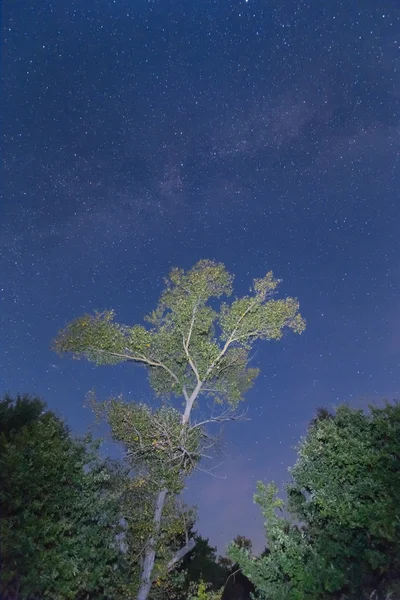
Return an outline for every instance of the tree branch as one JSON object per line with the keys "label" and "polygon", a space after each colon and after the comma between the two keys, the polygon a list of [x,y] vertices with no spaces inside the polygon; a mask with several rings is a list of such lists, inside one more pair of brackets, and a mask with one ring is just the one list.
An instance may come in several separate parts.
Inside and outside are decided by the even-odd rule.
{"label": "tree branch", "polygon": [[168,572],[170,572],[180,560],[195,548],[196,544],[195,540],[192,538],[187,541],[187,542],[173,557],[169,562],[167,566]]}
{"label": "tree branch", "polygon": [[190,396],[186,401],[186,404],[184,413],[182,418],[182,422],[185,424],[189,422],[190,418],[190,414],[194,403],[199,393],[200,393],[203,382],[199,380],[195,388]]}
{"label": "tree branch", "polygon": [[[165,370],[171,377],[177,383],[179,383],[179,379],[173,371],[163,363],[159,361],[152,359],[143,355],[134,356],[129,354],[125,354],[104,350],[93,348],[89,348],[89,350],[106,354],[119,358],[124,359],[128,361],[137,362],[161,368]],[[129,349],[127,349],[129,353]]]}
{"label": "tree branch", "polygon": [[210,475],[213,477],[218,478],[216,479],[226,480],[226,476],[222,476],[216,475],[213,471],[220,467],[223,463],[225,461],[223,461],[217,465],[212,469],[209,470],[200,468],[201,467],[195,466],[196,470],[208,474],[206,475]]}
{"label": "tree branch", "polygon": [[192,317],[188,334],[187,340],[183,337],[183,347],[186,355],[188,359],[189,364],[195,376],[198,383],[201,380],[196,366],[189,352],[189,346],[192,334],[195,321],[196,314],[198,306],[196,303],[193,309]]}
{"label": "tree branch", "polygon": [[236,341],[241,338],[235,338],[235,334],[240,324],[245,317],[250,311],[257,302],[257,297],[247,308],[237,321],[230,335],[223,348],[215,360],[211,364],[209,368],[207,369],[205,379],[209,376],[214,368],[223,357],[226,353],[230,345]]}
{"label": "tree branch", "polygon": [[229,415],[225,416],[225,414],[223,414],[217,417],[212,417],[209,419],[200,422],[193,425],[192,428],[198,428],[210,423],[220,423],[229,421],[250,420],[250,419],[245,417],[246,413],[244,413],[240,415]]}
{"label": "tree branch", "polygon": [[231,361],[219,367],[218,368],[218,375],[227,370],[231,367],[241,362],[242,360],[242,356],[238,355],[239,356],[234,357]]}

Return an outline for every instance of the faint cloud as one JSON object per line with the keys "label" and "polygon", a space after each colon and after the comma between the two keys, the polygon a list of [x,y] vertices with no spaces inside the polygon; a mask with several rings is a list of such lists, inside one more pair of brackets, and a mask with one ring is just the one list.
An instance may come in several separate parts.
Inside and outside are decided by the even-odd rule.
{"label": "faint cloud", "polygon": [[325,149],[321,152],[320,159],[325,162],[330,158],[345,161],[371,157],[372,158],[389,154],[393,156],[393,151],[397,149],[398,154],[400,147],[400,120],[398,124],[394,126],[383,124],[378,122],[372,123],[367,126],[361,126],[357,128],[352,132],[347,132],[330,139],[325,145]]}
{"label": "faint cloud", "polygon": [[274,98],[259,100],[247,111],[243,109],[234,111],[219,129],[215,137],[212,150],[214,156],[226,157],[234,155],[253,155],[266,148],[277,150],[285,146],[303,134],[310,123],[315,120],[324,123],[332,117],[332,111],[328,97],[324,93],[318,94],[294,84],[292,88]]}
{"label": "faint cloud", "polygon": [[184,184],[183,179],[181,174],[182,170],[182,164],[167,164],[164,168],[162,176],[158,183],[158,188],[162,195],[170,197],[182,193],[184,189]]}

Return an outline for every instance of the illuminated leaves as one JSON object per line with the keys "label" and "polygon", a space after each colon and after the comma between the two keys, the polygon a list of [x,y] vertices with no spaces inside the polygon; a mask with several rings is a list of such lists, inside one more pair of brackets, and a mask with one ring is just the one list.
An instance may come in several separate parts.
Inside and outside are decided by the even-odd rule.
{"label": "illuminated leaves", "polygon": [[[400,404],[394,404],[381,409],[374,408],[368,416],[362,410],[353,410],[345,405],[338,407],[336,413],[328,418],[316,419],[310,428],[307,436],[299,450],[299,458],[291,473],[295,483],[288,488],[290,493],[297,501],[291,503],[291,508],[298,510],[307,518],[316,513],[322,518],[328,518],[344,527],[353,528],[367,528],[372,535],[392,541],[400,535],[400,526],[397,520],[389,518],[400,501],[400,477],[395,457],[400,456]],[[311,502],[305,502],[305,488],[312,492],[313,498]]]}
{"label": "illuminated leaves", "polygon": [[159,482],[168,483],[168,489],[179,491],[181,486],[181,476],[189,474],[196,465],[200,458],[203,433],[200,427],[191,427],[187,424],[183,424],[181,414],[171,407],[165,406],[155,410],[144,404],[126,403],[119,399],[115,399],[103,404],[111,428],[113,439],[123,443],[127,453],[127,459],[138,475],[139,487],[143,485],[143,480],[154,481],[156,490]]}
{"label": "illuminated leaves", "polygon": [[73,321],[63,330],[59,334],[54,344],[54,348],[58,353],[68,352],[72,352],[75,357],[84,356],[89,360],[99,364],[115,364],[125,359],[119,355],[124,353],[125,343],[123,328],[114,322],[114,311],[105,311],[103,312],[96,312],[93,316],[86,315]]}
{"label": "illuminated leaves", "polygon": [[305,328],[305,323],[299,313],[299,302],[291,297],[283,300],[272,299],[272,295],[280,281],[274,280],[271,271],[262,279],[254,280],[253,288],[255,293],[251,295],[236,300],[229,305],[224,303],[221,308],[219,322],[222,332],[221,338],[247,346],[251,345],[257,339],[267,340],[280,339],[287,327],[297,333],[301,333]]}
{"label": "illuminated leaves", "polygon": [[[313,552],[302,530],[287,520],[277,516],[276,512],[283,510],[284,502],[276,496],[278,490],[275,484],[264,485],[262,482],[258,482],[254,500],[260,507],[264,518],[268,552],[260,557],[253,557],[248,549],[241,547],[235,543],[231,545],[228,551],[228,556],[239,564],[243,572],[255,586],[259,597],[269,600],[308,600],[320,598],[317,594],[313,595],[307,595],[309,590],[317,591],[314,585],[315,574],[320,566],[319,558]],[[303,568],[306,563],[308,568]]]}
{"label": "illuminated leaves", "polygon": [[[143,365],[148,369],[150,386],[159,397],[168,395],[192,397],[192,404],[202,392],[213,395],[221,402],[227,402],[236,406],[255,379],[256,371],[248,369],[249,351],[256,340],[279,340],[288,328],[299,334],[305,329],[305,323],[300,315],[298,301],[290,297],[282,300],[273,298],[279,283],[269,271],[264,278],[255,279],[249,295],[221,305],[219,312],[209,305],[211,301],[231,294],[233,278],[221,263],[203,259],[187,272],[174,268],[165,282],[165,289],[155,310],[146,318],[149,328],[137,325],[132,327],[115,324],[113,311],[107,311],[75,320],[59,334],[54,347],[60,352],[71,352],[76,356],[83,356],[99,364],[113,364],[124,361],[131,361]],[[216,392],[205,391],[212,389]]]}
{"label": "illuminated leaves", "polygon": [[171,311],[181,315],[190,317],[194,305],[203,306],[208,302],[210,298],[218,298],[223,295],[230,295],[232,291],[233,276],[228,273],[223,264],[208,260],[200,260],[191,270],[186,273],[181,269],[174,268],[165,280],[165,289],[160,299],[159,306],[147,319],[150,323],[157,324],[165,317],[165,311]]}

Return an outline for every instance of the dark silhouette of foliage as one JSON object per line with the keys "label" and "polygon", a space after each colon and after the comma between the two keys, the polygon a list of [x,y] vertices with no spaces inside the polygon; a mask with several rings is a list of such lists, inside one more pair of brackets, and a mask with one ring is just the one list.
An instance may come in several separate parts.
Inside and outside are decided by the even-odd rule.
{"label": "dark silhouette of foliage", "polygon": [[46,597],[52,599],[124,598],[124,558],[116,538],[121,529],[119,522],[119,491],[120,473],[113,466],[98,459],[96,446],[88,440],[84,441],[74,440],[65,426],[39,399],[26,396],[18,397],[14,402],[8,395],[0,404],[0,539],[2,566],[0,578],[1,596],[4,600],[33,600]]}

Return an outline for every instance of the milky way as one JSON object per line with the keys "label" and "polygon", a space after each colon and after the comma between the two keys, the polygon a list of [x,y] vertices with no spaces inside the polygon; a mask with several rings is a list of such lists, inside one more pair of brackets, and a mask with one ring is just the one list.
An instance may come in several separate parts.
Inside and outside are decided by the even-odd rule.
{"label": "milky way", "polygon": [[44,3],[4,3],[3,103],[5,173],[0,217],[1,328],[0,385],[3,391],[37,393],[77,431],[83,431],[93,419],[83,405],[86,392],[95,387],[102,396],[118,392],[137,399],[151,394],[141,371],[125,367],[98,369],[56,357],[48,348],[57,331],[73,317],[95,309],[114,308],[121,322],[137,323],[155,304],[170,266],[189,267],[203,256],[223,261],[236,276],[237,293],[246,293],[253,277],[260,277],[270,268],[283,281],[281,293],[298,296],[309,327],[303,336],[258,348],[254,361],[262,372],[248,399],[251,421],[226,427],[226,462],[219,471],[224,480],[196,476],[186,497],[200,507],[199,530],[220,548],[238,533],[253,536],[257,547],[263,544],[260,520],[252,501],[256,478],[284,481],[295,456],[294,448],[317,406],[347,401],[357,406],[400,395],[400,172],[400,8],[397,1],[352,3],[239,0],[223,2],[192,0],[94,0],[83,2],[54,0]]}

